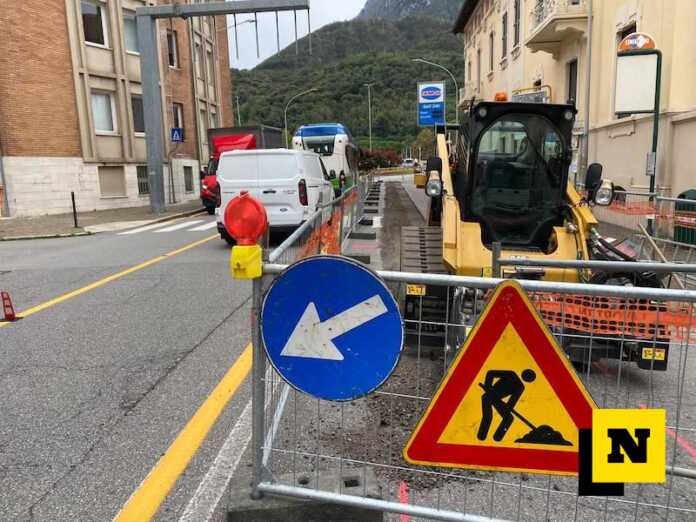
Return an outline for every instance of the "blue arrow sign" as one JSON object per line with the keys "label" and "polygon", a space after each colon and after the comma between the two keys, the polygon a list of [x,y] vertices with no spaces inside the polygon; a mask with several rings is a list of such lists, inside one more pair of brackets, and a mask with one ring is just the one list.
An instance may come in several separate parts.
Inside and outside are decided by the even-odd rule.
{"label": "blue arrow sign", "polygon": [[296,389],[322,399],[341,401],[353,400],[372,392],[384,383],[397,365],[403,344],[403,324],[397,303],[383,281],[367,268],[350,259],[333,256],[319,256],[303,260],[291,266],[273,282],[264,299],[261,316],[262,337],[269,360],[281,376]]}

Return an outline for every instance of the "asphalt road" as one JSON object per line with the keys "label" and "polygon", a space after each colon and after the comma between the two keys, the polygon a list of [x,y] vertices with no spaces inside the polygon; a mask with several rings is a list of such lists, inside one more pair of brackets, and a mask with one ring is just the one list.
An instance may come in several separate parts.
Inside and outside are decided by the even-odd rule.
{"label": "asphalt road", "polygon": [[[232,280],[227,271],[229,247],[216,238],[60,303],[0,329],[0,453],[0,520],[109,520],[114,517],[249,342],[249,284]],[[191,224],[170,232],[150,230],[133,234],[111,233],[68,239],[0,243],[0,288],[11,292],[16,308],[20,312],[124,270],[216,234],[215,227],[196,231],[215,219],[206,215],[179,221]],[[159,513],[160,520],[172,519],[182,512],[250,396],[246,380]]]}

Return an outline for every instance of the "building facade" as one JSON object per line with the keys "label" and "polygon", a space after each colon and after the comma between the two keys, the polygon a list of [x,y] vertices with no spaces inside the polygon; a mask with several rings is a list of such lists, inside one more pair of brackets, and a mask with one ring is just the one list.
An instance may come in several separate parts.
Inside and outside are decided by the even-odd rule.
{"label": "building facade", "polygon": [[465,103],[473,98],[493,100],[496,92],[505,91],[509,98],[537,94],[537,99],[553,103],[575,102],[578,110],[574,144],[577,152],[581,148],[585,127],[589,18],[589,10],[592,5],[592,25],[589,103],[589,162],[603,163],[605,176],[627,190],[644,191],[650,186],[646,174],[646,159],[652,143],[652,115],[621,117],[615,113],[614,95],[618,44],[627,35],[636,31],[647,33],[653,37],[663,54],[660,130],[657,160],[656,186],[663,194],[677,196],[696,187],[696,171],[689,146],[696,138],[696,41],[690,34],[692,22],[696,19],[696,2],[687,0],[525,0],[465,0],[454,30],[463,37],[466,83],[461,95]]}
{"label": "building facade", "polygon": [[[134,9],[157,2],[142,0],[23,0],[0,12],[0,91],[0,181],[9,207],[3,210],[12,217],[70,212],[72,191],[75,195],[79,212],[149,204],[144,121],[139,50]],[[226,21],[224,16],[158,21],[163,125],[166,135],[165,198],[170,204],[199,198],[199,169],[208,157],[206,133],[209,127],[233,125]],[[184,128],[184,144],[171,146],[168,132],[173,127]]]}

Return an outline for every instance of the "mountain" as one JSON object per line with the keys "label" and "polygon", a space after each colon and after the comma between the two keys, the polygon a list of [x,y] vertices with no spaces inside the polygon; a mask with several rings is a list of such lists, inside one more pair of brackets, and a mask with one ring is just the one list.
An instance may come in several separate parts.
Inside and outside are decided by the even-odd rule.
{"label": "mountain", "polygon": [[366,5],[358,16],[358,18],[365,19],[373,19],[380,18],[390,20],[398,20],[409,17],[422,17],[433,18],[449,22],[453,24],[462,5],[462,0],[367,0]]}
{"label": "mountain", "polygon": [[[372,82],[373,135],[374,147],[387,147],[398,151],[412,143],[419,131],[416,119],[418,81],[447,81],[449,118],[454,120],[454,90],[450,77],[438,68],[411,62],[413,58],[423,58],[442,64],[463,80],[463,51],[461,42],[451,33],[451,22],[428,17],[410,17],[394,19],[379,18],[372,10],[383,4],[392,8],[395,2],[402,7],[408,4],[414,9],[428,3],[424,0],[394,0],[377,2],[369,0],[365,7],[366,13],[351,21],[335,23],[324,27],[314,33],[310,42],[308,36],[298,42],[298,50],[292,45],[249,71],[232,71],[235,93],[240,99],[242,123],[248,125],[259,123],[283,127],[286,102],[294,95],[315,88],[319,91],[298,98],[288,110],[288,125],[291,132],[303,123],[339,121],[347,125],[362,146],[367,146],[369,133],[367,89],[364,83]],[[447,0],[430,0],[429,4],[445,6]]]}

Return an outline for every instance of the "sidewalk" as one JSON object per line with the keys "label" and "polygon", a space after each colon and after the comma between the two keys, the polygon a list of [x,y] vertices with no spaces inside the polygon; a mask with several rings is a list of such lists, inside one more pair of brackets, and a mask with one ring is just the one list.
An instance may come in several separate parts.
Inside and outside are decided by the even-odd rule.
{"label": "sidewalk", "polygon": [[148,206],[78,213],[78,222],[79,228],[75,228],[72,214],[64,214],[33,217],[4,218],[0,220],[0,241],[19,238],[52,237],[83,235],[106,231],[112,231],[149,224],[155,221],[163,221],[186,215],[190,215],[204,210],[199,200],[166,207],[166,211],[160,214],[153,214]]}

